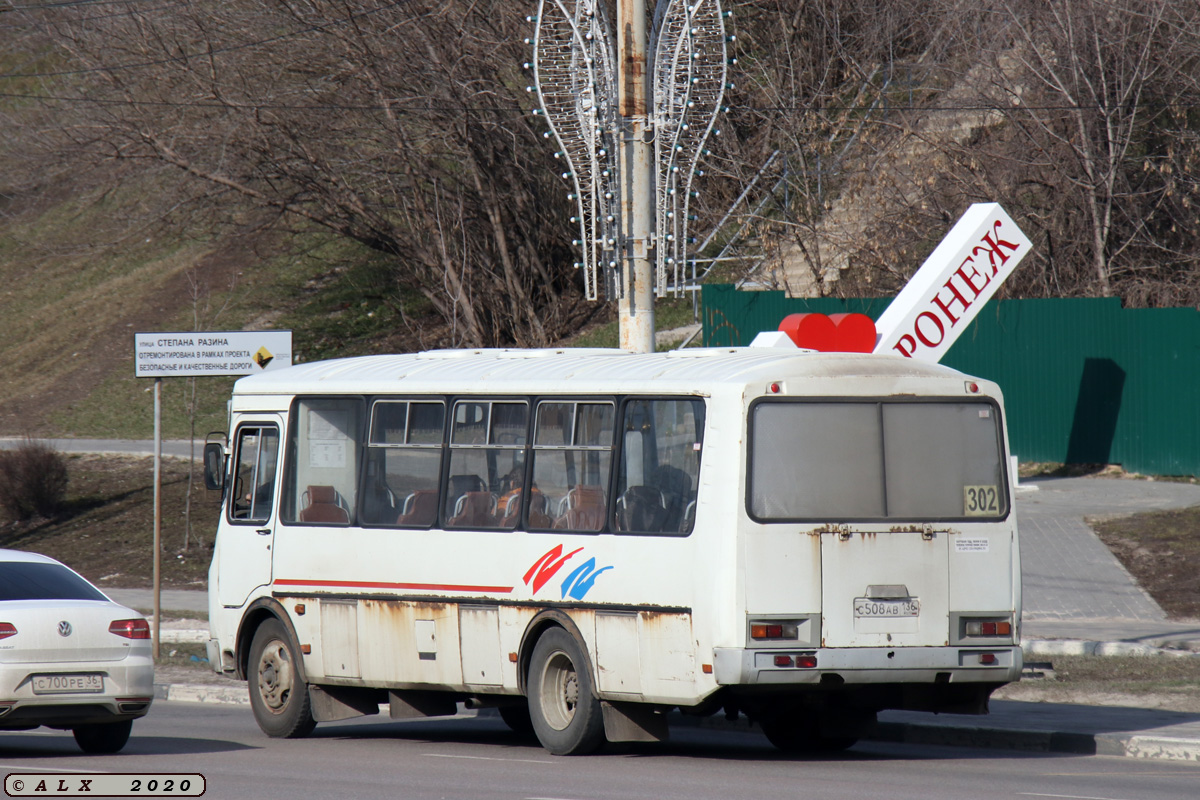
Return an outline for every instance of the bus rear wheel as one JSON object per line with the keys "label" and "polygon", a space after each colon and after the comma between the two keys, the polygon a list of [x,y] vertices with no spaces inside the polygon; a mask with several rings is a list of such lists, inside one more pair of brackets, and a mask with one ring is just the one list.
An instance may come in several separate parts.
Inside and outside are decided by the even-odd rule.
{"label": "bus rear wheel", "polygon": [[534,731],[544,748],[554,755],[577,755],[593,752],[604,743],[604,729],[600,703],[595,695],[585,654],[574,638],[562,628],[551,628],[540,637],[532,654],[527,682],[530,716]]}
{"label": "bus rear wheel", "polygon": [[842,751],[852,747],[874,722],[876,716],[872,713],[860,713],[844,712],[831,718],[823,719],[819,716],[812,716],[801,714],[786,714],[767,719],[760,720],[760,726],[770,742],[781,751],[792,754],[828,754]]}
{"label": "bus rear wheel", "polygon": [[308,690],[299,666],[298,651],[286,629],[279,620],[273,618],[264,622],[255,633],[249,655],[249,692],[253,713],[261,729],[270,736],[278,738],[301,738],[308,735],[315,727],[316,723],[312,715]]}

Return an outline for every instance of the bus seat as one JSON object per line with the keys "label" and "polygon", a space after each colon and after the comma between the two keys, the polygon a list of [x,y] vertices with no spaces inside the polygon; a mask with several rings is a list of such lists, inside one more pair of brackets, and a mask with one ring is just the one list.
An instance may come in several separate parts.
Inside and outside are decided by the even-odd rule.
{"label": "bus seat", "polygon": [[488,491],[471,491],[461,496],[456,502],[454,515],[447,522],[447,527],[486,528],[496,527],[495,510],[495,497]]}
{"label": "bus seat", "polygon": [[638,485],[630,487],[617,499],[616,522],[617,529],[622,531],[655,532],[663,531],[667,516],[666,499],[662,491],[649,486]]}
{"label": "bus seat", "polygon": [[337,493],[333,486],[327,485],[310,485],[305,493],[307,504],[300,512],[298,521],[307,522],[344,524],[349,522],[349,514],[337,501]]}
{"label": "bus seat", "polygon": [[606,506],[606,498],[603,490],[600,486],[586,485],[577,485],[566,494],[566,512],[555,522],[554,529],[569,530],[594,531],[603,529]]}
{"label": "bus seat", "polygon": [[[528,528],[547,529],[553,527],[553,520],[546,512],[547,501],[545,495],[535,488],[531,491],[528,524]],[[499,527],[508,528],[515,528],[519,521],[522,490],[513,490],[508,497],[502,510],[503,518]]]}
{"label": "bus seat", "polygon": [[469,492],[474,492],[487,491],[488,487],[482,478],[478,475],[471,473],[461,474],[451,475],[449,479],[448,496],[458,498]]}
{"label": "bus seat", "polygon": [[429,525],[436,521],[438,508],[438,490],[418,490],[408,495],[404,503],[402,511],[397,520],[398,525]]}

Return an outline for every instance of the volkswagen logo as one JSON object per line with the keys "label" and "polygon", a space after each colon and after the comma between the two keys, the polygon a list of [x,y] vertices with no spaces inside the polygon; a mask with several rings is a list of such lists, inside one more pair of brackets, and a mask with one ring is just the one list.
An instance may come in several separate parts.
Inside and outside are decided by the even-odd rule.
{"label": "volkswagen logo", "polygon": [[71,625],[68,621],[64,620],[58,623],[57,630],[60,636],[65,637],[71,635],[73,629]]}

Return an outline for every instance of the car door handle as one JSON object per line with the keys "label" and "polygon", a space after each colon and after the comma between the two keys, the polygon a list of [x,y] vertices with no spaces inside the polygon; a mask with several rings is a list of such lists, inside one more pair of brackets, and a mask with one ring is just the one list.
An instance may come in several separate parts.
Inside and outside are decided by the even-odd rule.
{"label": "car door handle", "polygon": [[272,529],[257,529],[256,532],[259,535],[269,535],[272,533]]}

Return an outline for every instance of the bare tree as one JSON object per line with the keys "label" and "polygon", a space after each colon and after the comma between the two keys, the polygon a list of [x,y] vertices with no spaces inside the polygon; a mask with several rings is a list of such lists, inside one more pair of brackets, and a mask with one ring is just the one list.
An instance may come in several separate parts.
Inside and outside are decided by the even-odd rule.
{"label": "bare tree", "polygon": [[[1197,60],[1200,56],[1200,6],[1170,0],[1041,0],[1002,4],[989,17],[1007,35],[978,41],[990,58],[992,85],[984,95],[1002,109],[1015,134],[1012,157],[1027,181],[1041,181],[1055,193],[1049,200],[1060,207],[1052,227],[1059,247],[1070,246],[1078,263],[1090,264],[1091,275],[1083,291],[1109,297],[1154,271],[1164,275],[1179,261],[1195,264],[1195,243],[1182,252],[1176,225],[1183,220],[1179,212],[1195,201],[1194,188],[1181,185],[1196,158],[1196,131],[1186,132],[1186,112],[1196,101]],[[1082,225],[1069,220],[1075,211],[1082,212]]]}
{"label": "bare tree", "polygon": [[71,146],[97,157],[171,167],[193,179],[191,194],[178,200],[230,209],[258,208],[341,235],[394,258],[397,284],[424,297],[451,326],[452,341],[473,345],[543,345],[566,332],[580,296],[569,250],[566,195],[552,168],[552,153],[529,111],[519,64],[528,56],[521,42],[528,29],[523,10],[500,0],[473,3],[369,0],[238,0],[234,2],[194,2],[108,15],[65,9],[58,11],[51,32],[71,68],[43,79],[86,84],[88,102],[75,105],[63,133]]}

